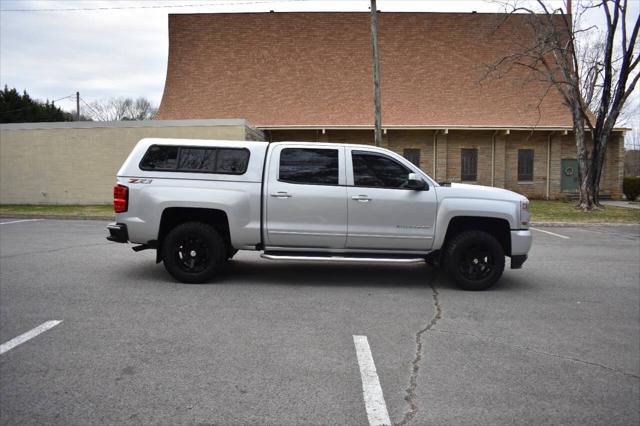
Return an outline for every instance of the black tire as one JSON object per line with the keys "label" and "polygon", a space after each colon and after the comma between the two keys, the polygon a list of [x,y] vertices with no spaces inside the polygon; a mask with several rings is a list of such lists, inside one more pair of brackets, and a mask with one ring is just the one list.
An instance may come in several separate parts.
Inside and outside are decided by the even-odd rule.
{"label": "black tire", "polygon": [[504,250],[498,241],[491,235],[482,231],[466,231],[454,236],[447,246],[445,254],[445,267],[458,286],[465,290],[476,291],[484,290],[496,283],[504,271],[505,259]]}
{"label": "black tire", "polygon": [[223,240],[215,228],[205,223],[199,222],[187,222],[177,226],[170,231],[165,238],[162,246],[163,260],[166,270],[177,280],[184,283],[203,283],[211,280],[216,273],[221,270],[227,259],[227,251]]}

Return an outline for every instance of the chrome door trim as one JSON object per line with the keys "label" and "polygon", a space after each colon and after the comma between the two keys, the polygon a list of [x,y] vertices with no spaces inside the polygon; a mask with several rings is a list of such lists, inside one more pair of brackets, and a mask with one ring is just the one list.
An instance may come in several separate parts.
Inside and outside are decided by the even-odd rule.
{"label": "chrome door trim", "polygon": [[351,233],[353,234],[348,234],[353,237],[376,238],[382,238],[405,239],[418,239],[431,240],[434,238],[430,236],[414,236],[392,235],[383,235],[369,234],[365,234]]}
{"label": "chrome door trim", "polygon": [[331,233],[325,233],[309,232],[287,231],[269,231],[270,234],[281,235],[298,235],[319,236],[343,236],[343,234]]}

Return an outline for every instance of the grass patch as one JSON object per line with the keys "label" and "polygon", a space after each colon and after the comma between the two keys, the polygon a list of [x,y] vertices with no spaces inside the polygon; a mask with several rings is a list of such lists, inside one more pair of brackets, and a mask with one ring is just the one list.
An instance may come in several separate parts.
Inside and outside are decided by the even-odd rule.
{"label": "grass patch", "polygon": [[575,208],[576,202],[550,201],[530,200],[531,222],[564,222],[587,223],[640,223],[640,209],[635,209],[610,206],[604,206],[600,209],[589,212],[584,212]]}
{"label": "grass patch", "polygon": [[[605,206],[599,210],[591,212],[583,212],[575,208],[575,202],[549,201],[531,200],[530,207],[532,222],[563,222],[586,223],[640,223],[640,209],[634,209],[610,206]],[[9,216],[48,216],[96,218],[114,217],[113,205],[0,205],[0,215]]]}
{"label": "grass patch", "polygon": [[101,218],[114,216],[113,205],[0,205],[0,214],[7,216],[55,216],[66,217]]}

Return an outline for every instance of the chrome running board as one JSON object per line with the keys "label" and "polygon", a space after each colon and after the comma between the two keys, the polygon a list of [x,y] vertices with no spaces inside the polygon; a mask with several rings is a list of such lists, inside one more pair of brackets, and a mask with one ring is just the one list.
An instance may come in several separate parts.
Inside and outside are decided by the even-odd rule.
{"label": "chrome running board", "polygon": [[340,262],[378,263],[396,263],[405,264],[424,263],[426,259],[422,258],[396,257],[389,257],[353,256],[323,255],[297,255],[289,253],[285,254],[267,253],[262,253],[260,256],[265,259],[272,260],[297,261],[317,261]]}

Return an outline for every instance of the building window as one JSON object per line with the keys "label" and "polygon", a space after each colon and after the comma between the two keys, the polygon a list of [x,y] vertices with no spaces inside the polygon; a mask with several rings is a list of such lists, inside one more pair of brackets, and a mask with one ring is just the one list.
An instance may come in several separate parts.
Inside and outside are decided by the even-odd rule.
{"label": "building window", "polygon": [[339,179],[339,153],[337,149],[284,148],[281,152],[280,156],[279,181],[284,182],[298,184],[331,185],[338,185]]}
{"label": "building window", "polygon": [[461,149],[461,181],[477,181],[477,169],[478,149]]}
{"label": "building window", "polygon": [[518,149],[518,182],[528,182],[533,181],[533,177],[534,149]]}
{"label": "building window", "polygon": [[420,156],[421,150],[419,149],[410,148],[408,149],[404,149],[403,154],[404,158],[405,158],[418,167],[420,167]]}

